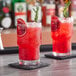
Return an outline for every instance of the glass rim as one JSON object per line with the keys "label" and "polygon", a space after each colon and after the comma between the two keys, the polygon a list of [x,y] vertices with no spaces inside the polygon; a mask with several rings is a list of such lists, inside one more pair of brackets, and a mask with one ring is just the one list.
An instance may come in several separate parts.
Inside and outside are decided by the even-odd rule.
{"label": "glass rim", "polygon": [[42,23],[38,22],[40,23],[32,22],[26,22],[26,24],[19,24],[16,26],[20,25],[21,26],[22,25],[28,27],[34,27],[32,28],[37,27],[43,28],[42,27]]}
{"label": "glass rim", "polygon": [[72,16],[70,17],[66,17],[68,18],[62,17],[58,17],[58,19],[54,19],[52,20],[57,22],[58,20],[63,23],[66,22],[73,22],[74,20]]}
{"label": "glass rim", "polygon": [[73,22],[73,20],[74,22],[73,17],[68,17],[66,18],[59,18],[59,19],[62,23],[65,22]]}
{"label": "glass rim", "polygon": [[27,23],[27,27],[42,27],[42,23],[40,22],[27,22],[26,25]]}
{"label": "glass rim", "polygon": [[[72,15],[71,17],[66,17],[68,18],[62,17],[58,17],[58,19],[68,19],[73,19]],[[57,19],[53,19],[53,20],[57,20]]]}

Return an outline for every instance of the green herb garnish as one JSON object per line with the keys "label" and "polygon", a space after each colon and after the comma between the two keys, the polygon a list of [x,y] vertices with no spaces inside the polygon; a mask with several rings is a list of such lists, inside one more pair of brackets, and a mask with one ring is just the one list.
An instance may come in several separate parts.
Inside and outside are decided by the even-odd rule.
{"label": "green herb garnish", "polygon": [[71,2],[70,0],[65,4],[65,6],[63,12],[63,14],[65,18],[69,17],[68,7],[70,6]]}
{"label": "green herb garnish", "polygon": [[38,15],[39,7],[35,7],[37,8],[32,10],[35,12],[35,16],[34,21],[37,22],[38,20]]}

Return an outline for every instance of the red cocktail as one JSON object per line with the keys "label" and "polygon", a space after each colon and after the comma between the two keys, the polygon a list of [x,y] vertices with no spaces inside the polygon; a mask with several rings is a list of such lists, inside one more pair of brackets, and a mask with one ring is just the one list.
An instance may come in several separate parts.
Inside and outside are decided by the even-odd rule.
{"label": "red cocktail", "polygon": [[58,20],[58,18],[54,16],[53,18],[52,16],[51,30],[51,34],[53,41],[53,55],[57,56],[61,56],[70,55],[71,53],[71,40],[73,29],[73,19],[71,18],[59,18]]}
{"label": "red cocktail", "polygon": [[39,56],[40,52],[39,47],[40,49],[41,39],[41,24],[40,23],[30,22],[32,23],[28,23],[24,24],[26,23],[21,19],[18,19],[17,32],[17,42],[19,46],[19,56],[20,64],[29,65],[34,65],[39,63],[40,61],[40,57]]}

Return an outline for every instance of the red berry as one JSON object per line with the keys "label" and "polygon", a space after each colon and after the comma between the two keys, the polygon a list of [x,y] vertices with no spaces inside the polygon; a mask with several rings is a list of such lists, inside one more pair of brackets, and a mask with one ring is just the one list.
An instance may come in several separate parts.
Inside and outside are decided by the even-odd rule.
{"label": "red berry", "polygon": [[51,30],[54,31],[58,30],[60,26],[60,22],[57,16],[53,16],[51,22]]}
{"label": "red berry", "polygon": [[26,32],[27,28],[27,26],[24,20],[20,18],[17,20],[17,33],[19,36],[23,36]]}

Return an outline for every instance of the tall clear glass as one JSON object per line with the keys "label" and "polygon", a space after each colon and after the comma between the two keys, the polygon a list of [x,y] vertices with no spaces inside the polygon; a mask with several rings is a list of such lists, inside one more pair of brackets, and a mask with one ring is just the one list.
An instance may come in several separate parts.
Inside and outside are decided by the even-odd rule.
{"label": "tall clear glass", "polygon": [[70,55],[72,51],[71,50],[71,41],[73,30],[73,21],[72,17],[68,17],[70,18],[59,18],[59,22],[57,19],[53,19],[51,25],[51,33],[53,44],[53,55],[56,56],[63,56]]}
{"label": "tall clear glass", "polygon": [[25,65],[35,65],[39,63],[40,63],[40,51],[41,37],[41,23],[32,22],[24,24],[26,23],[22,20],[20,19],[18,19],[17,24],[18,22],[17,27],[17,41],[19,48],[19,63]]}

